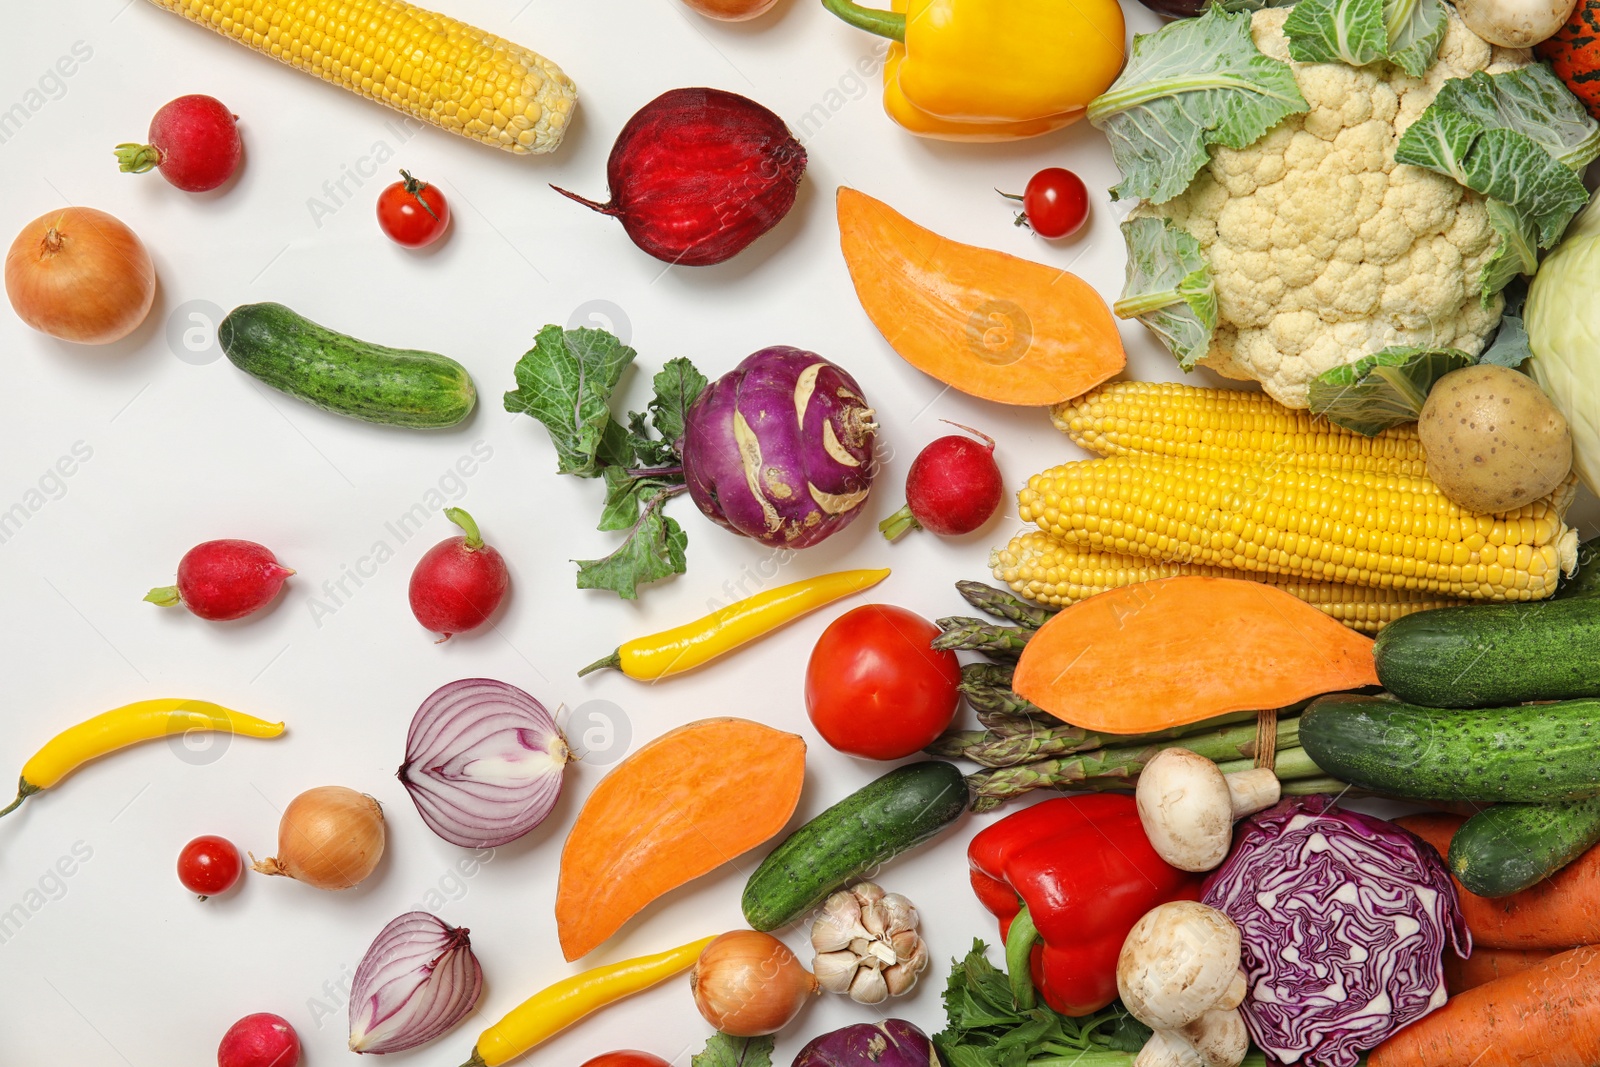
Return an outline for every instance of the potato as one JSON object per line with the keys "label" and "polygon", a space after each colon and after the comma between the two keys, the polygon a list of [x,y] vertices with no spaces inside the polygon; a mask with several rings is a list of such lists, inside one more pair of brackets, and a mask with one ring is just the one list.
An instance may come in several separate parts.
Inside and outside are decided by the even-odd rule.
{"label": "potato", "polygon": [[1507,513],[1550,494],[1567,477],[1572,465],[1572,439],[1567,421],[1533,380],[1512,368],[1481,363],[1455,371],[1438,380],[1429,394],[1418,422],[1418,432],[1426,454],[1428,474],[1451,501],[1475,513]]}

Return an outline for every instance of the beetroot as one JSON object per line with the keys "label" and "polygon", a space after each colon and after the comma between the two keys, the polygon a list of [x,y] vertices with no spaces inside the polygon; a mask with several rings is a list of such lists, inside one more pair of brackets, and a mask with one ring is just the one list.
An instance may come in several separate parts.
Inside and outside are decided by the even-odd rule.
{"label": "beetroot", "polygon": [[710,88],[682,88],[664,93],[635,114],[621,131],[610,154],[607,171],[611,200],[603,205],[554,186],[558,192],[597,211],[618,218],[632,241],[648,254],[670,263],[694,266],[715,264],[728,260],[778,223],[791,209],[808,158],[780,117],[756,102],[736,94]]}
{"label": "beetroot", "polygon": [[505,595],[509,581],[507,568],[501,553],[484,543],[477,525],[470,515],[461,509],[449,508],[444,515],[463,529],[464,535],[442,541],[429,550],[417,564],[410,581],[409,598],[413,614],[426,629],[441,634],[441,641],[479,627],[489,619]]}
{"label": "beetroot", "polygon": [[213,621],[228,621],[244,617],[264,607],[276,597],[285,580],[296,572],[280,565],[271,551],[258,543],[243,540],[223,539],[203,543],[186,552],[179,563],[176,586],[153,588],[143,599],[162,606],[182,604],[199,617]]}
{"label": "beetroot", "polygon": [[1004,490],[1003,479],[994,458],[995,440],[976,430],[950,422],[981,439],[982,443],[969,437],[951,434],[937,439],[926,446],[911,464],[906,483],[907,505],[878,525],[881,532],[892,541],[912,529],[925,528],[944,537],[970,533],[986,523],[1000,506]]}
{"label": "beetroot", "polygon": [[157,111],[150,125],[147,144],[121,144],[115,150],[122,172],[143,173],[158,167],[169,183],[184,191],[205,192],[221,186],[235,173],[242,159],[242,142],[233,113],[217,99],[203,95],[187,95],[173,100]]}
{"label": "beetroot", "polygon": [[244,1017],[230,1027],[219,1045],[217,1057],[218,1067],[298,1067],[301,1055],[300,1041],[293,1027],[282,1017],[268,1013],[256,1013]]}

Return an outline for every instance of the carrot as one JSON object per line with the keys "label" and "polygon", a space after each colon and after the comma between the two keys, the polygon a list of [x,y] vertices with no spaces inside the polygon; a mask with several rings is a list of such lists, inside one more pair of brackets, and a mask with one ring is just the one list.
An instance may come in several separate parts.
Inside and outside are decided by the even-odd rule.
{"label": "carrot", "polygon": [[1250,580],[1180,576],[1113,589],[1061,610],[1027,642],[1012,681],[1014,692],[1065,722],[1093,731],[1121,734],[1155,732],[1236,711],[1284,707],[1313,695],[1377,684],[1371,641],[1283,590]]}
{"label": "carrot", "polygon": [[739,718],[703,719],[673,731],[635,752],[603,779],[587,799],[567,839],[562,856],[556,906],[559,940],[568,962],[583,957],[656,898],[720,866],[776,835],[788,822],[798,803],[805,773],[805,741],[800,737]]}
{"label": "carrot", "polygon": [[1446,1005],[1401,1030],[1370,1053],[1366,1067],[1591,1067],[1600,1062],[1600,946],[1585,946],[1562,952],[1524,971],[1481,985],[1449,1000]]}
{"label": "carrot", "polygon": [[1475,946],[1470,957],[1464,959],[1447,949],[1443,959],[1447,990],[1453,996],[1495,980],[1525,971],[1556,954],[1557,949],[1492,949]]}
{"label": "carrot", "polygon": [[[1456,882],[1461,907],[1476,946],[1494,949],[1564,949],[1579,945],[1600,944],[1600,846],[1596,846],[1554,875],[1531,888],[1507,897],[1487,898],[1472,893]],[[1465,820],[1457,815],[1429,813],[1402,817],[1394,821],[1431,844],[1446,857],[1452,836]]]}
{"label": "carrot", "polygon": [[915,224],[880,201],[843,186],[836,196],[843,254],[863,309],[891,346],[906,362],[957,390],[1000,403],[1041,407],[1074,398],[1121,372],[1127,362],[1116,323],[1106,302],[1085,281],[1063,270],[950,240]]}

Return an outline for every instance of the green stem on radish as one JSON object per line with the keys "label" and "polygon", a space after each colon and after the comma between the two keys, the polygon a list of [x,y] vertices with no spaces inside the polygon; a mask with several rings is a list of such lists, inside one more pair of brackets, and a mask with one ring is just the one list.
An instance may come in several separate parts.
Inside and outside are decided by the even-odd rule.
{"label": "green stem on radish", "polygon": [[127,173],[145,173],[160,165],[164,155],[155,146],[130,143],[117,145],[114,151],[121,171]]}
{"label": "green stem on radish", "polygon": [[153,588],[144,596],[143,600],[163,607],[174,606],[181,602],[180,592],[177,585]]}
{"label": "green stem on radish", "polygon": [[894,541],[908,532],[922,528],[920,524],[913,514],[908,503],[898,511],[878,524],[879,531],[888,541]]}
{"label": "green stem on radish", "polygon": [[474,519],[464,509],[454,508],[447,508],[444,515],[453,523],[462,529],[465,534],[464,547],[469,551],[475,551],[482,548],[484,544],[480,530]]}

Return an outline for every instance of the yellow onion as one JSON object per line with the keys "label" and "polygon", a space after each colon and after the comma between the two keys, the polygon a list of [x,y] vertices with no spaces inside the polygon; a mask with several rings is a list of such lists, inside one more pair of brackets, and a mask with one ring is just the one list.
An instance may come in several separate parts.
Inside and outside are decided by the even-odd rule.
{"label": "yellow onion", "polygon": [[37,218],[20,232],[7,254],[4,273],[6,291],[16,313],[28,325],[51,336],[82,344],[104,344],[122,339],[141,324],[153,305],[156,283],[151,257],[137,236],[116,217],[95,209],[70,207]]}
{"label": "yellow onion", "polygon": [[818,982],[785,944],[768,934],[749,930],[727,932],[710,943],[703,951],[689,978],[697,1007],[706,1021],[719,1031],[734,1037],[756,1037],[775,1033],[788,1024],[819,989]]}
{"label": "yellow onion", "polygon": [[380,804],[374,798],[342,786],[327,786],[310,789],[292,800],[280,819],[277,856],[253,863],[253,869],[262,874],[287,876],[322,890],[350,889],[370,875],[383,855],[385,844],[385,826]]}

